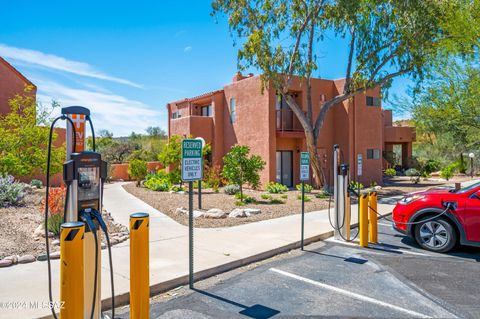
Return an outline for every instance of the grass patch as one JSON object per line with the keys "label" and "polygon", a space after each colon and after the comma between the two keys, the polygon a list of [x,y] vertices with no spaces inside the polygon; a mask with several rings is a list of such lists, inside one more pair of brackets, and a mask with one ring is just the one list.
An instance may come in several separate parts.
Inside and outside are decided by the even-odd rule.
{"label": "grass patch", "polygon": [[262,194],[260,197],[263,199],[267,200],[271,200],[272,198],[272,196],[267,194]]}
{"label": "grass patch", "polygon": [[[311,200],[311,198],[307,196],[304,197],[304,202],[310,202]],[[301,200],[302,198],[301,194],[300,196],[299,194],[297,197],[298,200]]]}
{"label": "grass patch", "polygon": [[273,198],[270,200],[270,204],[283,204],[286,202],[280,199],[274,198]]}

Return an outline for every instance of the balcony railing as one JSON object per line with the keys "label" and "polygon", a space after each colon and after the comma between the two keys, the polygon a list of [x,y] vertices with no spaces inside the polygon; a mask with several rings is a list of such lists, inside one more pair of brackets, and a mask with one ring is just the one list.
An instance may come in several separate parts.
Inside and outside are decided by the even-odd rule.
{"label": "balcony railing", "polygon": [[304,131],[304,130],[300,122],[297,117],[290,108],[283,108],[279,110],[276,110],[276,127],[277,131],[295,131],[299,132]]}

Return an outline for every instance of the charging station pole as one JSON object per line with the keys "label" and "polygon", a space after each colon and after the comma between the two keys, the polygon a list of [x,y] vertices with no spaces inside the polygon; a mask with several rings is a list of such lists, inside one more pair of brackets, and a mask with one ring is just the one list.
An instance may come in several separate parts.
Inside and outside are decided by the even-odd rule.
{"label": "charging station pole", "polygon": [[194,251],[193,247],[194,243],[193,239],[194,235],[193,220],[193,181],[201,181],[203,176],[203,163],[202,150],[203,144],[201,140],[197,139],[184,139],[182,142],[182,180],[189,183],[189,285],[190,289],[194,289]]}
{"label": "charging station pole", "polygon": [[301,152],[300,155],[300,169],[301,191],[301,250],[304,250],[304,221],[305,209],[304,205],[305,199],[305,191],[304,186],[305,186],[304,182],[309,179],[310,157],[308,152]]}

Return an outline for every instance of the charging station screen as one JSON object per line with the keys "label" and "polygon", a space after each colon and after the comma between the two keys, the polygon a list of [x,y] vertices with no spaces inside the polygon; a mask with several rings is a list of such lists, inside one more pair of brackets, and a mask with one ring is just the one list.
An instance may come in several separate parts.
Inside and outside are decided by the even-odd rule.
{"label": "charging station screen", "polygon": [[78,169],[78,201],[84,201],[98,199],[100,194],[100,188],[99,167],[85,167]]}

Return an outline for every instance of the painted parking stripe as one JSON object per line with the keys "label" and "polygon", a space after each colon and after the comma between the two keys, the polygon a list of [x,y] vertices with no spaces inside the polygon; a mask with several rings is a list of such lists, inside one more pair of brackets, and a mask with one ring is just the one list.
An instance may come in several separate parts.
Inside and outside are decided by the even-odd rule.
{"label": "painted parking stripe", "polygon": [[270,268],[270,270],[279,274],[317,286],[349,297],[381,306],[405,313],[412,316],[423,318],[433,318],[429,316],[415,311],[410,310],[397,306],[384,302],[377,300],[373,298],[362,295],[355,293],[339,288],[332,286],[316,281],[300,276],[287,272],[274,268]]}

